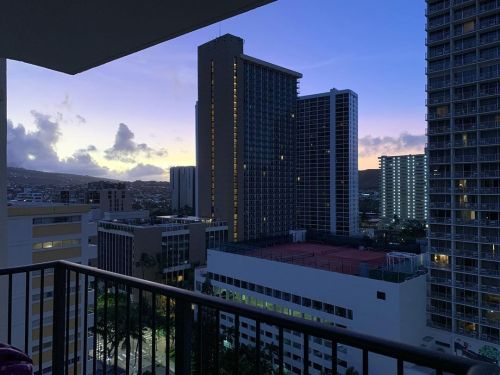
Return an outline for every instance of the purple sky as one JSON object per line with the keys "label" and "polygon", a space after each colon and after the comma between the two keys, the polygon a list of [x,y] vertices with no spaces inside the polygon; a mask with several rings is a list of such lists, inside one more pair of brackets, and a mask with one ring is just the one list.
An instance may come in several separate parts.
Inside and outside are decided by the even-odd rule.
{"label": "purple sky", "polygon": [[197,94],[196,69],[197,46],[226,32],[245,38],[245,53],[302,72],[300,94],[309,94],[326,91],[333,87],[340,89],[350,88],[359,94],[359,123],[360,169],[376,167],[379,154],[423,153],[425,125],[425,60],[424,1],[387,0],[380,2],[369,0],[281,0],[274,3],[75,76],[71,76],[13,61],[8,64],[9,165],[25,168],[86,174],[124,179],[166,179],[168,166],[195,164],[194,109]]}

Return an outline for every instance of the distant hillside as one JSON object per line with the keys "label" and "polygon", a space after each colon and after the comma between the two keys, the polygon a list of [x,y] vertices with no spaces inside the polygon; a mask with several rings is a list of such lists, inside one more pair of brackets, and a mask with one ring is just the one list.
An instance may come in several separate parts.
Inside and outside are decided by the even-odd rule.
{"label": "distant hillside", "polygon": [[16,185],[27,186],[25,185],[36,186],[43,185],[47,186],[50,185],[62,187],[73,185],[84,185],[96,181],[116,181],[111,179],[77,175],[73,174],[44,172],[19,168],[9,167],[7,169],[7,181],[10,186]]}
{"label": "distant hillside", "polygon": [[379,189],[379,185],[380,171],[379,169],[369,169],[365,170],[359,171],[359,191],[374,191]]}

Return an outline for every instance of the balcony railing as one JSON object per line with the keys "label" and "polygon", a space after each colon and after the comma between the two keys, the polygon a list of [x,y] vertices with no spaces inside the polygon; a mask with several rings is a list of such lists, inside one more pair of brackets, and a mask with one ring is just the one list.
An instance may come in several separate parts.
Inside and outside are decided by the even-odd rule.
{"label": "balcony railing", "polygon": [[[24,341],[24,351],[32,356],[32,348],[28,345],[33,316],[44,328],[38,336],[40,349],[45,331],[45,318],[50,317],[52,341],[46,355],[38,356],[35,367],[41,368],[43,358],[53,374],[76,374],[81,365],[81,373],[131,373],[132,355],[137,360],[135,369],[139,374],[144,371],[183,374],[216,372],[221,362],[221,350],[227,350],[220,333],[220,314],[224,313],[234,315],[234,336],[230,355],[233,373],[238,373],[243,345],[240,341],[240,322],[241,318],[256,321],[254,364],[255,374],[259,373],[263,358],[260,330],[261,324],[277,327],[279,333],[272,363],[275,371],[282,375],[284,371],[284,330],[299,332],[303,340],[303,374],[309,374],[309,338],[319,338],[331,342],[331,367],[333,373],[337,373],[338,357],[338,345],[344,345],[362,350],[362,374],[369,374],[371,354],[379,354],[395,360],[395,369],[398,375],[403,374],[405,362],[433,369],[438,373],[469,374],[495,374],[498,368],[471,360],[362,334],[320,323],[227,301],[214,297],[64,261],[58,261],[27,266],[0,269],[0,277],[8,280],[2,284],[7,300],[2,302],[7,308],[7,333],[6,342]],[[165,348],[160,352],[156,342],[164,332]],[[32,301],[35,291],[38,295],[36,314]],[[92,345],[88,345],[87,333],[92,330]],[[118,332],[126,332],[122,343],[118,339]],[[154,365],[161,361],[165,364],[161,371]],[[14,326],[13,322],[24,322],[24,327]],[[137,344],[137,351],[131,349],[133,339]],[[50,288],[53,293],[48,297],[45,292]],[[144,353],[151,353],[149,358],[145,358]],[[83,337],[81,346],[77,337]],[[95,321],[97,329],[91,329]],[[120,347],[125,353],[118,354]],[[145,351],[142,345],[148,345]]]}

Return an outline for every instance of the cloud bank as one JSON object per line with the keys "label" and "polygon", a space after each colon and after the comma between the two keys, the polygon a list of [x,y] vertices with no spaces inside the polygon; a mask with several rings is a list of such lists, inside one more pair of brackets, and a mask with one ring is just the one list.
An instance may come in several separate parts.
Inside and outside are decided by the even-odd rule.
{"label": "cloud bank", "polygon": [[154,156],[166,156],[168,152],[164,149],[156,150],[144,143],[137,144],[134,140],[134,134],[126,124],[119,124],[114,143],[112,147],[104,151],[104,158],[111,160],[116,160],[135,165],[124,171],[115,171],[106,166],[99,164],[93,156],[99,151],[95,145],[89,145],[74,152],[69,158],[59,158],[56,147],[62,135],[60,124],[63,121],[59,113],[55,118],[34,110],[31,113],[34,119],[35,130],[29,132],[22,123],[15,126],[11,120],[7,120],[7,160],[8,166],[52,172],[59,172],[129,180],[148,179],[165,179],[166,171],[162,168],[153,164],[135,163],[135,158],[140,155],[148,159]]}
{"label": "cloud bank", "polygon": [[385,155],[392,155],[416,153],[424,153],[426,138],[425,134],[419,135],[414,135],[404,132],[396,137],[387,136],[381,137],[365,136],[359,139],[359,157],[362,158]]}

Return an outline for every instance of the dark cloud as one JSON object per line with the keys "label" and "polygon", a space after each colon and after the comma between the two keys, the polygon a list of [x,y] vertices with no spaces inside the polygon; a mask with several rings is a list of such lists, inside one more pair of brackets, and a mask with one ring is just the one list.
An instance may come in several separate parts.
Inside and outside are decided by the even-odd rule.
{"label": "dark cloud", "polygon": [[66,159],[61,160],[58,165],[58,171],[68,173],[93,176],[100,177],[104,176],[108,176],[110,172],[109,168],[98,165],[96,161],[92,157],[86,150],[79,150],[70,157]]}
{"label": "dark cloud", "polygon": [[165,149],[156,150],[150,147],[145,143],[138,144],[134,141],[135,135],[126,124],[120,122],[118,130],[115,136],[115,141],[112,147],[106,150],[105,151],[105,158],[109,160],[118,160],[127,163],[134,163],[137,156],[141,154],[150,159],[153,156],[158,156],[160,157],[168,155]]}
{"label": "dark cloud", "polygon": [[165,170],[159,167],[149,164],[144,164],[140,163],[126,172],[126,176],[130,179],[142,179],[140,178],[149,179],[163,179],[165,176]]}
{"label": "dark cloud", "polygon": [[[35,125],[35,130],[29,131],[21,124],[15,126],[11,120],[7,120],[7,157],[9,166],[52,172],[57,172],[123,179],[165,179],[165,169],[149,164],[139,164],[123,172],[118,172],[98,164],[91,154],[98,152],[96,145],[89,145],[76,151],[69,157],[60,160],[56,151],[56,146],[61,137],[60,124],[62,117],[59,113],[54,117],[35,111],[31,111]],[[115,148],[128,151],[131,156],[141,153],[147,155],[158,155],[165,152],[164,150],[153,150],[145,144],[136,144],[132,140],[134,135],[126,126],[119,129],[122,133],[115,141]]]}
{"label": "dark cloud", "polygon": [[369,135],[359,139],[359,156],[363,157],[409,153],[423,153],[425,147],[426,139],[426,135],[413,135],[405,132],[396,137],[387,136],[383,137],[374,137]]}
{"label": "dark cloud", "polygon": [[61,134],[58,122],[51,120],[50,116],[34,111],[30,112],[34,118],[36,129],[33,131],[29,131],[21,124],[14,126],[13,121],[7,120],[7,160],[9,166],[27,168],[48,169],[59,161],[57,154],[54,147],[60,138]]}

